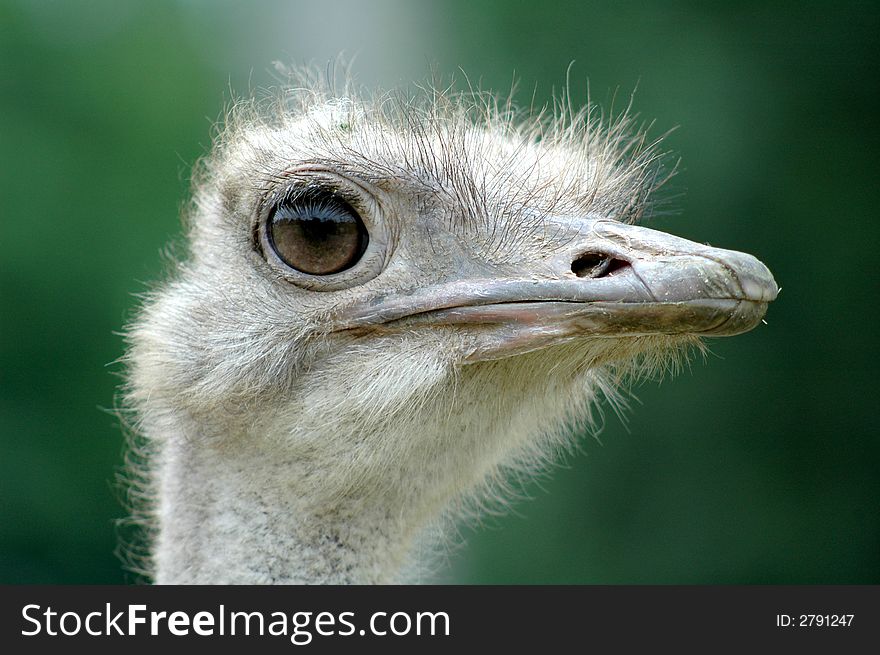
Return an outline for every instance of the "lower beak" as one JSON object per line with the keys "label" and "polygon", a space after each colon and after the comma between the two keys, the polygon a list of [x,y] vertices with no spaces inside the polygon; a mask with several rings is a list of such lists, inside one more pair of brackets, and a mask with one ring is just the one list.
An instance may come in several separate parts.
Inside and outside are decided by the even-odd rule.
{"label": "lower beak", "polygon": [[768,268],[752,255],[710,247],[654,230],[601,219],[555,219],[554,254],[537,262],[533,269],[495,277],[465,276],[347,308],[339,318],[339,329],[378,328],[392,330],[445,325],[484,326],[479,346],[468,359],[474,361],[504,357],[583,337],[611,337],[657,335],[729,336],[748,331],[760,323],[769,302],[775,299],[779,290]]}

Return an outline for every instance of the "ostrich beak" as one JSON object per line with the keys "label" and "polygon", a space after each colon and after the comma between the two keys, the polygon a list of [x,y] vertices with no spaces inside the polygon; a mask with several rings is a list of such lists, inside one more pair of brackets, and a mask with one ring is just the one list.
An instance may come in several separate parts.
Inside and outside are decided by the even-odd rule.
{"label": "ostrich beak", "polygon": [[779,290],[768,268],[753,256],[740,252],[710,247],[648,228],[624,224],[609,219],[554,218],[547,242],[554,253],[524,270],[487,277],[483,274],[468,275],[465,266],[457,278],[351,307],[341,317],[341,329],[376,328],[392,330],[443,325],[478,326],[475,349],[465,361],[497,359],[588,336],[605,338],[651,335],[731,336],[753,329],[764,316],[769,302],[775,299]]}

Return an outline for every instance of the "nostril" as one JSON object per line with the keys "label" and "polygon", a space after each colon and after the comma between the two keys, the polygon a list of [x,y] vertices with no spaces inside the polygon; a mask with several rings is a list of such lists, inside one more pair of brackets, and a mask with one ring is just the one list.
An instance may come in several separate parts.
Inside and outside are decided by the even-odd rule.
{"label": "nostril", "polygon": [[572,262],[571,269],[573,273],[579,277],[597,278],[609,275],[629,265],[626,261],[615,259],[607,255],[599,253],[584,253]]}
{"label": "nostril", "polygon": [[586,253],[581,255],[572,262],[571,269],[573,273],[579,277],[600,277],[604,272],[604,268],[608,265],[610,258],[605,255],[597,253]]}

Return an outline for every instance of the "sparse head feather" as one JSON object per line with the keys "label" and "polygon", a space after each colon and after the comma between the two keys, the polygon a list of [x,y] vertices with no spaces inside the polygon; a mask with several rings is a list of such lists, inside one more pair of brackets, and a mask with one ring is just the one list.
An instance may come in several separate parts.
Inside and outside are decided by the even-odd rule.
{"label": "sparse head feather", "polygon": [[216,140],[214,152],[205,162],[198,186],[215,177],[218,181],[246,172],[251,182],[263,182],[269,189],[290,163],[286,156],[292,151],[319,164],[328,164],[370,180],[383,181],[391,179],[432,194],[442,194],[466,210],[458,218],[477,222],[476,229],[502,228],[505,216],[518,216],[524,207],[533,215],[545,212],[595,212],[622,222],[634,222],[651,213],[657,201],[655,192],[674,172],[659,146],[661,139],[649,140],[644,129],[638,126],[628,107],[617,116],[604,116],[596,106],[588,104],[575,112],[565,95],[552,106],[526,112],[514,105],[512,96],[505,98],[471,88],[463,93],[436,83],[412,91],[367,92],[346,81],[341,96],[335,90],[337,85],[309,71],[291,71],[288,84],[275,94],[234,104]]}

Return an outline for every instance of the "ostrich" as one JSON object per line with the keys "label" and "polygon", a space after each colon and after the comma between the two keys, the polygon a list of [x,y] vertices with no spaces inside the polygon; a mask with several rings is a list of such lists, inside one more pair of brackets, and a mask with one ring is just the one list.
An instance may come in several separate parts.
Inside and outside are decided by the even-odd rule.
{"label": "ostrich", "polygon": [[627,115],[609,119],[590,107],[574,113],[566,101],[553,111],[530,115],[483,93],[460,94],[430,89],[412,95],[341,93],[305,77],[271,102],[246,101],[232,108],[211,152],[197,168],[188,219],[187,252],[166,282],[150,292],[128,332],[126,400],[139,435],[130,489],[136,520],[146,526],[149,547],[139,566],[157,583],[385,583],[417,579],[419,554],[454,519],[501,495],[512,475],[528,473],[552,460],[571,438],[572,425],[587,425],[591,406],[632,376],[662,370],[705,337],[734,335],[754,328],[778,290],[768,269],[751,255],[702,245],[634,224],[657,209],[657,188],[668,178],[657,143],[649,143]]}

